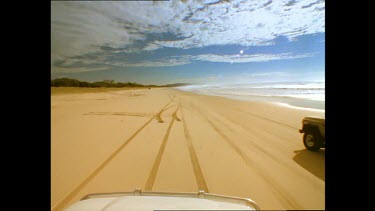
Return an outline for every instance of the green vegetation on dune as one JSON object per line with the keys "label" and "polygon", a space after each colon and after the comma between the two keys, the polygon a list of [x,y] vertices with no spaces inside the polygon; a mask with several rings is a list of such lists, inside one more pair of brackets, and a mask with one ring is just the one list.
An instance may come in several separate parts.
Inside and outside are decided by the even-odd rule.
{"label": "green vegetation on dune", "polygon": [[57,78],[59,79],[55,79],[51,80],[51,86],[54,87],[90,87],[94,88],[105,87],[115,87],[113,88],[119,87],[117,88],[126,87],[172,87],[188,85],[189,84],[184,83],[172,84],[164,85],[158,86],[160,85],[144,85],[136,83],[130,82],[124,83],[120,82],[116,82],[113,80],[105,80],[91,83],[89,82],[80,81],[76,79],[64,78]]}

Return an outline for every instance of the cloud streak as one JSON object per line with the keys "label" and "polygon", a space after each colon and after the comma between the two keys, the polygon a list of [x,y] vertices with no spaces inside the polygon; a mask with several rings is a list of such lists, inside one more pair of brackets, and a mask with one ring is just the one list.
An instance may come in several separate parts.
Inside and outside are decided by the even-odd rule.
{"label": "cloud streak", "polygon": [[203,61],[215,62],[234,63],[240,63],[261,62],[265,62],[269,61],[278,60],[293,59],[310,57],[314,55],[315,54],[310,53],[306,54],[299,54],[283,53],[281,54],[259,54],[245,55],[241,54],[231,55],[224,55],[206,54],[200,55],[193,57],[193,59]]}
{"label": "cloud streak", "polygon": [[100,71],[107,70],[111,67],[71,67],[67,68],[61,67],[55,67],[52,69],[52,73],[76,73],[83,72]]}
{"label": "cloud streak", "polygon": [[86,72],[91,69],[85,65],[91,65],[94,72],[98,69],[97,65],[105,65],[117,67],[161,67],[178,66],[192,63],[194,61],[214,62],[225,63],[241,63],[264,62],[276,60],[281,60],[303,58],[312,57],[315,53],[299,54],[284,53],[280,54],[255,54],[249,55],[243,54],[227,55],[207,54],[193,55],[171,56],[162,59],[154,60],[142,60],[137,62],[117,61],[107,61],[103,60],[97,64],[97,61],[76,59],[69,59],[55,65],[63,69],[74,68],[85,68]]}

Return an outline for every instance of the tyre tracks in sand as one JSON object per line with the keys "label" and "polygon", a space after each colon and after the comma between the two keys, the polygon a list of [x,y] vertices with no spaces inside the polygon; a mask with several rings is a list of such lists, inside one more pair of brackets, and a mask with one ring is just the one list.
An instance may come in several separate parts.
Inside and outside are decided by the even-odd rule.
{"label": "tyre tracks in sand", "polygon": [[156,178],[159,167],[166,147],[169,136],[175,120],[177,121],[181,121],[180,120],[177,116],[177,113],[180,107],[180,105],[178,105],[176,109],[173,113],[172,115],[172,119],[169,125],[160,147],[157,155],[154,162],[153,166],[151,170],[148,178],[145,185],[145,190],[148,191],[152,191],[153,186]]}
{"label": "tyre tracks in sand", "polygon": [[[160,147],[153,166],[151,170],[145,186],[145,191],[152,191],[159,168],[167,143],[169,136],[175,120],[178,121],[182,121],[184,130],[184,133],[190,157],[191,162],[193,167],[193,170],[197,185],[199,190],[204,190],[205,192],[209,192],[201,169],[199,163],[191,138],[183,112],[183,108],[180,102],[172,115],[172,119],[167,130],[162,143]],[[181,112],[181,120],[177,115],[178,110],[182,111]]]}
{"label": "tyre tracks in sand", "polygon": [[[161,109],[158,113],[153,116],[146,122],[121,145],[105,160],[91,173],[77,186],[55,205],[51,208],[52,211],[56,211],[61,210],[67,205],[68,205],[75,196],[91,181],[96,176],[115,158],[133,139],[148,125],[153,121],[151,120],[157,119],[159,123],[163,123],[164,122],[161,117],[161,114],[165,111],[172,107],[167,107],[174,101],[174,97],[171,97],[169,102],[164,106]],[[172,123],[174,120],[173,118]]]}
{"label": "tyre tracks in sand", "polygon": [[186,121],[184,115],[182,107],[181,110],[181,114],[183,125],[185,137],[187,144],[191,161],[193,168],[194,173],[198,187],[199,190],[204,190],[205,192],[209,192],[206,182],[204,178],[203,173],[200,166],[199,161],[196,154],[191,138],[190,133],[188,129]]}
{"label": "tyre tracks in sand", "polygon": [[292,196],[283,189],[274,179],[269,176],[257,162],[253,160],[222,131],[219,128],[208,116],[194,106],[190,107],[195,110],[210,126],[214,130],[241,158],[248,167],[255,171],[255,173],[259,175],[268,185],[270,189],[283,205],[288,209],[305,209],[301,205],[294,200]]}

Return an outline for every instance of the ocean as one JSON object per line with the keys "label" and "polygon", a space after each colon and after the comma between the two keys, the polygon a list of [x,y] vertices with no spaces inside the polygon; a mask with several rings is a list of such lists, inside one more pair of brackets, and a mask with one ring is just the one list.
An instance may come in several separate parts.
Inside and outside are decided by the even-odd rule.
{"label": "ocean", "polygon": [[283,105],[303,108],[325,110],[325,82],[304,82],[289,82],[265,83],[243,84],[231,84],[209,85],[191,85],[179,87],[177,89],[208,95],[220,96],[234,99],[245,100],[250,100],[272,102]]}

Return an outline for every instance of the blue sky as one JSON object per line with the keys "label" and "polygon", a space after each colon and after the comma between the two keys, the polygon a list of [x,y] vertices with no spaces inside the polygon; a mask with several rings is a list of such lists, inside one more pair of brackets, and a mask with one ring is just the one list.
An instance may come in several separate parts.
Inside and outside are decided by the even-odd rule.
{"label": "blue sky", "polygon": [[212,0],[182,0],[180,1],[153,1],[79,2],[69,2],[57,1],[51,2],[51,78],[69,77],[87,81],[96,81],[108,79],[124,82],[130,81],[146,84],[161,84],[185,82],[205,84],[270,82],[281,81],[324,81],[325,51],[325,1],[293,0],[282,1]]}

